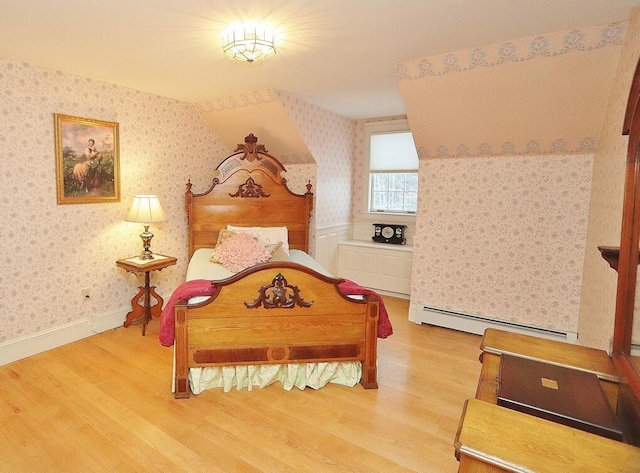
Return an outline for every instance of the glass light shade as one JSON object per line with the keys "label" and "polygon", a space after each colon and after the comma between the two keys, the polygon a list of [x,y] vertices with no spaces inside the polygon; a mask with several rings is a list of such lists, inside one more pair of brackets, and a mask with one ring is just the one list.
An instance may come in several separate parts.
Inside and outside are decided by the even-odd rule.
{"label": "glass light shade", "polygon": [[125,221],[141,223],[152,223],[166,221],[167,218],[156,195],[135,195],[133,201],[132,205],[125,217]]}
{"label": "glass light shade", "polygon": [[274,42],[275,38],[275,29],[264,25],[256,24],[239,24],[229,26],[223,36],[223,51],[229,58],[251,62],[258,59],[265,59],[276,53]]}

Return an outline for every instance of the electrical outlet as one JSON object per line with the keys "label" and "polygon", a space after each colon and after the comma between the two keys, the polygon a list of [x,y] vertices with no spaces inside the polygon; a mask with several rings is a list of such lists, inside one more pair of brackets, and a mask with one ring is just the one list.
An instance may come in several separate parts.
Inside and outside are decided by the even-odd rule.
{"label": "electrical outlet", "polygon": [[82,290],[82,297],[86,299],[90,299],[91,295],[91,290],[88,288]]}

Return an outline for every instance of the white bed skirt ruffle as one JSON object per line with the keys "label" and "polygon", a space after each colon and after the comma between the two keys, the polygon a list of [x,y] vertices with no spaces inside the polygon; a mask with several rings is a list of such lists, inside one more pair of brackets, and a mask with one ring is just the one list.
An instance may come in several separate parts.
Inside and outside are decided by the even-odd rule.
{"label": "white bed skirt ruffle", "polygon": [[189,373],[189,380],[192,393],[198,394],[207,389],[218,388],[223,388],[224,392],[229,392],[234,388],[238,390],[246,389],[250,391],[255,387],[263,388],[280,381],[285,390],[289,391],[295,387],[302,390],[308,387],[315,389],[321,388],[330,383],[353,387],[361,378],[362,369],[361,362],[355,361],[353,362],[332,362],[267,365],[246,365],[199,368],[190,368]]}

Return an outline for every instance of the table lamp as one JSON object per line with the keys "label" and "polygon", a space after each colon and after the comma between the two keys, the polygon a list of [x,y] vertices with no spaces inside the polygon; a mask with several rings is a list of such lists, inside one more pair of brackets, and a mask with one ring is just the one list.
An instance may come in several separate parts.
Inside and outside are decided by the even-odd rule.
{"label": "table lamp", "polygon": [[140,234],[143,244],[143,251],[139,257],[143,260],[149,260],[154,258],[150,248],[150,242],[154,235],[148,230],[151,223],[166,221],[167,219],[165,214],[156,195],[135,195],[133,201],[132,205],[125,217],[125,221],[131,222],[142,223],[144,227],[144,232]]}

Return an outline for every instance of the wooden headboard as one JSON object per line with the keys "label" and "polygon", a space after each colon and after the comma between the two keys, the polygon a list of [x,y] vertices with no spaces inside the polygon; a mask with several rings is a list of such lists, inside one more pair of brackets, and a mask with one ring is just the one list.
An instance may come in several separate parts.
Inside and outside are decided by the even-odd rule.
{"label": "wooden headboard", "polygon": [[215,170],[211,186],[204,193],[193,193],[191,189],[192,185],[190,181],[186,184],[185,204],[188,222],[189,257],[199,248],[213,248],[216,244],[219,230],[224,229],[228,225],[252,227],[272,227],[287,226],[289,248],[309,251],[309,228],[311,212],[313,207],[313,195],[309,181],[306,194],[296,194],[289,189],[283,174],[286,170],[279,160],[268,153],[264,145],[258,143],[258,138],[251,134],[245,138],[245,144],[238,144],[234,153],[221,162]]}

